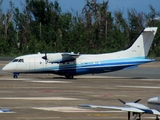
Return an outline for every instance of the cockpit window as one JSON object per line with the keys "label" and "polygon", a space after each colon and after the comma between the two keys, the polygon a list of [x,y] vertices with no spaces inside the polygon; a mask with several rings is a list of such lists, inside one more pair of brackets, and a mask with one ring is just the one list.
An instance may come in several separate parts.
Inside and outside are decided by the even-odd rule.
{"label": "cockpit window", "polygon": [[19,59],[15,59],[11,62],[18,62]]}
{"label": "cockpit window", "polygon": [[19,59],[18,63],[19,62],[24,62],[24,60],[23,59]]}
{"label": "cockpit window", "polygon": [[15,59],[11,62],[24,62],[24,60],[22,59]]}

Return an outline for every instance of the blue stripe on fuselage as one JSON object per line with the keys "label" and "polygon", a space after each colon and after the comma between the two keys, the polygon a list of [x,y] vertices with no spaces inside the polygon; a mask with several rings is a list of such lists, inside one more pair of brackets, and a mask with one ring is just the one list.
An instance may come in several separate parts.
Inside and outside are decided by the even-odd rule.
{"label": "blue stripe on fuselage", "polygon": [[[56,74],[60,74],[62,75],[67,73],[70,74],[77,75],[81,74],[96,73],[110,72],[123,69],[126,68],[134,67],[135,66],[139,66],[137,65],[149,62],[151,62],[154,60],[146,59],[132,58],[134,59],[128,58],[130,59],[125,59],[111,60],[113,61],[109,60],[106,60],[94,62],[82,63],[78,64],[74,64],[60,65],[59,68],[56,68],[57,70]],[[55,68],[54,69],[52,66],[53,72]]]}

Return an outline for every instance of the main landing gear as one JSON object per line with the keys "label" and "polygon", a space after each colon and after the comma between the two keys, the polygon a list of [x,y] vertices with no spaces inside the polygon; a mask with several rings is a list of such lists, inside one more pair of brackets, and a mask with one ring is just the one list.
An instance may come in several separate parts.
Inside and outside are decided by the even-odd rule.
{"label": "main landing gear", "polygon": [[[133,120],[141,120],[141,116],[143,113],[133,113],[133,117],[134,115],[135,114],[135,116]],[[128,112],[128,120],[130,120],[130,112]],[[156,114],[156,119],[154,120],[159,120],[158,114],[157,116]]]}
{"label": "main landing gear", "polygon": [[13,78],[18,78],[19,74],[20,73],[13,73]]}
{"label": "main landing gear", "polygon": [[67,74],[65,75],[66,79],[73,79],[74,77],[74,76],[70,74]]}

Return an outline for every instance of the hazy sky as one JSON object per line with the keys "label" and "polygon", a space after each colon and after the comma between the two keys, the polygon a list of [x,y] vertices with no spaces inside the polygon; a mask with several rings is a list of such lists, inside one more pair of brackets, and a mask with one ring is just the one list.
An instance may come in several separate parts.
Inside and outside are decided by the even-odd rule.
{"label": "hazy sky", "polygon": [[[143,12],[148,13],[150,11],[149,8],[150,3],[156,10],[156,11],[160,11],[160,0],[109,0],[109,10],[113,12],[113,11],[118,10],[123,10],[124,14],[127,10],[127,9],[134,8],[139,12]],[[82,8],[84,7],[85,3],[86,0],[58,0],[59,3],[62,9],[62,12],[71,11],[72,8],[75,11],[81,12]],[[6,11],[9,7],[9,1],[11,1],[16,5],[14,6],[22,8],[22,3],[25,3],[25,0],[3,0],[3,3],[1,7],[2,7],[5,12],[6,12]],[[102,3],[103,1],[107,1],[105,0],[98,0],[96,1]],[[49,0],[53,2],[56,0]]]}

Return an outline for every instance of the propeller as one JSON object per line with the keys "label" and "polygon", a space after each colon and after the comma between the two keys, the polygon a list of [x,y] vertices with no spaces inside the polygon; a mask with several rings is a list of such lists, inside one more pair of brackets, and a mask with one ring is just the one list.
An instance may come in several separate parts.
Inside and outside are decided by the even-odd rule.
{"label": "propeller", "polygon": [[[118,100],[124,104],[126,104],[124,101],[118,98]],[[128,120],[130,120],[130,111],[128,111]],[[135,114],[136,114],[136,115],[134,120],[135,120],[138,114],[134,113],[133,111],[133,117],[134,115]],[[142,99],[139,99],[134,102],[135,103],[136,103],[140,101]],[[140,115],[139,113],[139,117],[140,119]]]}
{"label": "propeller", "polygon": [[135,103],[136,103],[140,101],[142,99],[139,99],[134,102]]}
{"label": "propeller", "polygon": [[[126,103],[122,100],[118,98],[118,100],[124,104]],[[142,99],[139,99],[134,102],[135,103],[136,103],[140,101]]]}
{"label": "propeller", "polygon": [[124,104],[126,103],[122,100],[118,98],[118,100]]}
{"label": "propeller", "polygon": [[[126,104],[124,101],[118,98],[118,100],[124,104]],[[130,111],[128,111],[128,120],[130,120]]]}
{"label": "propeller", "polygon": [[45,51],[45,56],[42,57],[42,59],[44,59],[47,65],[48,60],[47,55],[47,54]]}
{"label": "propeller", "polygon": [[47,55],[45,51],[45,56],[42,57],[42,59],[47,60]]}

